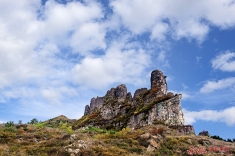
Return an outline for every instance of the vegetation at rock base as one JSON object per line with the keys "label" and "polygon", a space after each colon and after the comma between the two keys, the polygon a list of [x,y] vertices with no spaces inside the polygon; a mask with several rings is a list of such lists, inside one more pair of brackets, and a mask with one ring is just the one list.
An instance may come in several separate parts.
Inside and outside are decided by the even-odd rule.
{"label": "vegetation at rock base", "polygon": [[[90,126],[81,128],[74,131],[71,126],[72,125],[72,121],[67,122],[68,119],[64,118],[60,121],[57,117],[43,122],[39,122],[32,124],[14,124],[14,122],[10,122],[0,126],[0,156],[25,156],[29,155],[38,156],[68,156],[72,155],[79,156],[136,156],[150,156],[189,155],[188,150],[193,147],[197,148],[204,147],[207,155],[221,155],[224,151],[210,151],[210,147],[225,147],[231,155],[235,155],[235,143],[227,142],[206,136],[185,135],[179,132],[175,129],[162,124],[157,121],[155,125],[151,125],[134,130],[127,127],[120,130],[107,129]],[[51,126],[49,123],[50,120]]]}

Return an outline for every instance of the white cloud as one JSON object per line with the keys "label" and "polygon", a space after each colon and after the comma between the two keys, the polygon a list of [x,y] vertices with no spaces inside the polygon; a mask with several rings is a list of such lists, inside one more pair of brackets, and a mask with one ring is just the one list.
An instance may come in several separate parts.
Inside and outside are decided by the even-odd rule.
{"label": "white cloud", "polygon": [[189,1],[185,0],[179,0],[171,2],[166,1],[162,0],[155,1],[147,0],[131,0],[127,1],[123,0],[115,0],[110,3],[111,8],[113,6],[114,13],[118,15],[121,19],[124,26],[128,28],[129,30],[135,34],[140,34],[144,32],[151,32],[151,38],[164,39],[164,33],[169,32],[173,38],[178,39],[182,38],[195,39],[200,42],[204,40],[209,31],[209,26],[212,25],[224,29],[234,26],[235,22],[235,17],[234,13],[235,5],[232,0],[227,0],[217,1],[209,0],[207,1],[201,0],[194,2]]}
{"label": "white cloud", "polygon": [[62,104],[60,103],[61,95],[57,90],[51,88],[49,89],[44,89],[41,91],[42,97],[48,101],[49,102],[53,104]]}
{"label": "white cloud", "polygon": [[[76,90],[69,88],[63,88],[67,85],[65,82],[69,74],[66,70],[71,70],[67,68],[71,62],[66,62],[55,56],[61,52],[59,48],[68,45],[79,53],[86,54],[88,50],[93,50],[97,48],[105,48],[104,38],[105,36],[105,28],[100,21],[103,15],[101,6],[97,3],[90,1],[85,5],[79,2],[71,2],[66,5],[60,4],[52,0],[47,1],[46,5],[41,11],[41,17],[36,13],[40,7],[40,1],[28,0],[16,1],[11,0],[7,1],[0,1],[0,63],[0,77],[1,101],[13,99],[21,98],[24,105],[20,105],[23,111],[18,111],[26,115],[39,116],[44,115],[48,117],[53,117],[60,114],[75,114],[79,116],[78,112],[73,110],[84,110],[75,102],[67,101],[61,105],[65,97],[69,98],[77,97]],[[115,70],[116,65],[110,62],[105,65],[113,65]],[[26,87],[32,84],[35,88]],[[95,75],[91,75],[88,79],[93,77]],[[83,62],[86,62],[86,58]],[[13,87],[6,90],[9,87]],[[112,71],[110,71],[112,76]]]}
{"label": "white cloud", "polygon": [[145,68],[148,67],[151,61],[149,54],[142,49],[137,50],[133,49],[129,49],[123,50],[121,44],[115,44],[106,51],[105,55],[98,57],[86,57],[81,63],[76,65],[72,70],[73,79],[74,83],[83,85],[88,86],[94,88],[103,88],[108,85],[114,83],[118,82],[125,83],[129,83],[137,85],[141,84],[141,78]]}
{"label": "white cloud", "polygon": [[196,122],[198,120],[208,121],[219,122],[223,122],[227,124],[228,126],[232,126],[235,125],[235,107],[231,107],[229,108],[225,108],[227,109],[216,111],[218,110],[211,110],[193,111],[189,111],[185,109],[183,109],[184,116],[185,122],[185,124],[192,124]]}
{"label": "white cloud", "polygon": [[[41,2],[37,0],[25,0],[19,1],[9,0],[0,2],[0,48],[1,46],[0,55],[0,88],[16,84],[18,85],[29,82],[34,83],[40,83],[41,79],[59,79],[61,73],[69,73],[71,67],[77,63],[76,67],[89,69],[87,63],[93,60],[96,65],[101,66],[106,65],[107,60],[106,56],[97,57],[99,55],[92,56],[91,52],[97,49],[106,51],[111,38],[106,38],[107,31],[114,30],[121,34],[120,25],[113,22],[121,20],[124,26],[135,34],[150,32],[150,37],[152,40],[156,39],[160,41],[164,40],[169,33],[179,37],[193,37],[201,40],[207,32],[208,23],[202,22],[204,18],[219,27],[229,27],[233,25],[233,17],[231,13],[234,7],[234,4],[228,5],[230,1],[219,2],[211,1],[191,4],[184,0],[176,2],[168,3],[162,0],[158,1],[146,1],[140,0],[132,1],[111,1],[110,4],[113,10],[114,14],[109,14],[107,19],[104,18],[106,13],[101,4],[95,1],[84,1],[84,3],[77,1],[72,1],[65,4],[59,3],[54,0],[50,0],[46,2],[45,6],[41,6]],[[137,50],[137,56],[127,61],[122,59],[135,53],[128,49],[123,56],[123,58],[116,59],[118,66],[113,68],[118,70],[131,66],[130,64],[140,65],[142,72],[146,66],[141,62],[136,64],[136,59],[142,56],[148,56]],[[58,55],[68,55],[72,51],[61,51],[64,47],[72,48],[74,52],[87,56],[82,60],[78,59],[74,64],[56,56]],[[166,58],[166,52],[161,51],[157,58],[167,66],[170,66]],[[219,14],[212,9],[214,5],[224,14],[218,17],[230,17],[228,18],[212,18]],[[109,83],[115,82],[119,79],[110,78]],[[123,62],[135,61],[124,66]],[[129,72],[123,72],[130,76]],[[133,36],[129,37],[130,42]],[[104,71],[107,75],[111,75]],[[83,66],[80,65],[83,61]]]}
{"label": "white cloud", "polygon": [[[74,1],[66,4],[60,4],[53,0],[50,0],[46,2],[45,6],[41,6],[41,2],[37,0],[26,0],[18,1],[8,0],[10,1],[0,2],[0,63],[0,88],[9,87],[16,85],[28,84],[28,82],[36,84],[47,81],[46,79],[61,79],[61,73],[65,73],[69,71],[68,67],[71,65],[71,62],[62,58],[56,55],[67,56],[72,51],[61,51],[65,47],[70,47],[77,50],[73,51],[86,55],[87,51],[94,50],[98,48],[105,48],[106,44],[104,38],[106,33],[105,28],[100,21],[103,17],[103,13],[102,6],[98,3],[94,1],[87,1],[83,3]],[[89,29],[89,31],[84,31],[84,29]]]}
{"label": "white cloud", "polygon": [[47,2],[45,6],[45,10],[43,16],[43,27],[45,38],[49,38],[50,41],[62,44],[67,44],[72,47],[74,51],[84,55],[91,50],[98,48],[105,48],[106,44],[104,38],[106,33],[104,24],[100,22],[104,15],[102,11],[102,6],[94,1],[85,1],[84,4],[77,2],[72,2],[65,4],[67,5],[57,3],[51,0]]}
{"label": "white cloud", "polygon": [[187,20],[189,21],[183,21],[179,23],[177,22],[179,21],[175,21],[173,22],[178,24],[173,24],[173,26],[175,29],[175,31],[173,35],[177,38],[176,39],[184,38],[188,38],[189,39],[194,38],[200,42],[202,42],[209,31],[209,27],[206,25],[199,23],[199,21],[192,19]]}
{"label": "white cloud", "polygon": [[212,67],[215,69],[219,69],[223,71],[226,71],[231,72],[235,71],[235,52],[226,51],[226,52],[220,54],[215,57],[212,61]]}
{"label": "white cloud", "polygon": [[68,98],[79,96],[78,95],[77,91],[73,88],[66,87],[64,86],[65,87],[51,88],[47,88],[41,89],[41,95],[43,99],[44,99],[51,104],[58,104],[56,105],[62,104],[61,101],[64,100],[65,97]]}
{"label": "white cloud", "polygon": [[202,88],[200,90],[201,93],[209,93],[217,90],[221,90],[226,88],[233,87],[235,84],[235,77],[231,77],[233,78],[220,79],[222,80],[214,81],[210,81],[206,82]]}
{"label": "white cloud", "polygon": [[18,88],[16,87],[14,88],[13,88],[10,90],[5,90],[1,92],[1,94],[4,98],[5,100],[21,98],[21,99],[28,98],[32,98],[36,96],[37,96],[37,94],[35,90],[31,88],[25,87]]}
{"label": "white cloud", "polygon": [[164,6],[160,4],[163,1],[153,1],[135,0],[137,1],[129,0],[130,1],[121,0],[117,1],[115,0],[110,3],[111,8],[112,7],[115,14],[119,15],[122,20],[124,26],[125,26],[130,30],[136,34],[140,34],[149,30],[149,28],[154,26],[156,22],[156,20],[161,19],[162,14],[164,11]]}
{"label": "white cloud", "polygon": [[85,54],[92,50],[97,49],[106,49],[105,36],[106,33],[104,28],[101,24],[95,23],[87,23],[83,25],[82,24],[80,28],[78,28],[72,36],[70,42],[71,47],[72,47],[74,52],[80,52],[81,54]]}
{"label": "white cloud", "polygon": [[164,23],[156,23],[153,28],[151,32],[150,40],[151,38],[151,40],[156,39],[159,41],[165,40],[166,36],[165,36],[168,31],[169,27],[168,28],[168,24]]}

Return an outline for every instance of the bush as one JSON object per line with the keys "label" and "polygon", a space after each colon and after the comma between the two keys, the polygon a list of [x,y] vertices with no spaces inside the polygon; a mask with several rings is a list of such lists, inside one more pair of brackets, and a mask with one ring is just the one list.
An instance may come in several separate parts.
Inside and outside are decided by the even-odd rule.
{"label": "bush", "polygon": [[60,122],[59,126],[59,130],[60,129],[68,133],[68,134],[72,134],[73,133],[72,126],[69,126],[67,122],[66,123]]}
{"label": "bush", "polygon": [[228,138],[227,141],[228,142],[234,142],[232,140]]}
{"label": "bush", "polygon": [[219,136],[215,135],[213,136],[211,136],[211,138],[219,140],[225,140]]}
{"label": "bush", "polygon": [[18,123],[20,126],[22,124],[22,120],[19,120]]}
{"label": "bush", "polygon": [[44,127],[44,123],[43,122],[39,122],[39,123],[33,125],[37,128],[43,128]]}
{"label": "bush", "polygon": [[87,130],[90,132],[104,133],[108,130],[97,128],[98,127],[88,126]]}
{"label": "bush", "polygon": [[16,128],[14,127],[5,127],[3,130],[3,131],[8,132],[16,133],[14,132],[16,132]]}
{"label": "bush", "polygon": [[16,129],[13,121],[10,121],[6,123],[4,128],[3,131],[7,132],[11,132],[15,133],[16,131]]}
{"label": "bush", "polygon": [[28,123],[30,124],[34,125],[32,124],[37,124],[38,122],[39,121],[35,118],[34,118]]}
{"label": "bush", "polygon": [[12,121],[10,121],[6,123],[5,126],[6,127],[13,127],[14,126],[14,122]]}

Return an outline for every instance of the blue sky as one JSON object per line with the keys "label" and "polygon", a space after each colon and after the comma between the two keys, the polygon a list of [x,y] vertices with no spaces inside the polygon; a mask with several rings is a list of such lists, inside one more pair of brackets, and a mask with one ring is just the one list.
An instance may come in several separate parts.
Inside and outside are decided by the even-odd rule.
{"label": "blue sky", "polygon": [[132,95],[136,89],[144,87],[150,88],[149,80],[151,71],[155,69],[160,69],[167,75],[168,91],[183,94],[182,105],[186,124],[193,124],[197,134],[203,130],[208,130],[211,135],[218,135],[224,138],[234,138],[235,124],[235,13],[235,0],[216,1],[212,0],[199,0],[195,1],[181,0],[172,1],[160,0],[156,1],[150,0],[112,0],[108,1],[84,0],[79,1],[71,0],[24,0],[18,1],[10,0],[6,1],[0,0],[0,7],[0,122],[15,121],[21,120],[27,122],[34,118],[45,120],[62,114],[68,117],[77,119],[83,115],[85,105],[89,104],[91,97],[104,96],[107,90],[120,84],[125,84]]}

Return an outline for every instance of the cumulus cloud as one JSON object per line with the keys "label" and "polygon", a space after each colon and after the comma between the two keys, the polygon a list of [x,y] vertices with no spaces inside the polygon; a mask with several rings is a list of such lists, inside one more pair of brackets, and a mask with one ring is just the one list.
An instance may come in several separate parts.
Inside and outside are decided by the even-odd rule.
{"label": "cumulus cloud", "polygon": [[[228,0],[224,1],[202,1],[195,3],[189,3],[184,0],[180,0],[176,2],[168,3],[162,0],[158,1],[146,1],[140,0],[134,1],[114,0],[109,3],[113,12],[105,18],[106,12],[101,4],[96,1],[85,1],[82,3],[79,1],[69,1],[65,4],[52,0],[46,1],[45,5],[42,6],[40,1],[34,0],[24,0],[17,2],[10,0],[5,2],[1,1],[0,10],[0,44],[1,48],[0,53],[0,68],[1,72],[0,77],[0,88],[17,84],[35,81],[47,77],[59,77],[58,73],[63,72],[68,72],[70,67],[74,66],[70,61],[61,59],[58,55],[63,56],[69,55],[70,51],[63,50],[72,48],[72,53],[76,53],[85,56],[83,60],[79,57],[75,63],[77,69],[85,67],[90,70],[86,64],[92,60],[96,65],[104,66],[107,58],[104,56],[98,57],[98,55],[92,56],[97,49],[101,50],[105,53],[112,37],[107,38],[108,31],[114,30],[120,33],[122,25],[133,33],[129,40],[137,34],[142,34],[146,32],[150,32],[150,39],[160,41],[165,40],[167,35],[177,38],[195,38],[198,40],[203,40],[204,36],[208,33],[210,24],[223,28],[228,28],[234,25],[234,17],[232,13],[235,5]],[[166,52],[160,52],[157,58],[161,61],[165,61],[164,64],[169,67],[166,57]],[[133,53],[131,50],[122,57],[129,57]],[[137,50],[137,56],[146,55]],[[228,62],[231,71],[233,70],[231,62]],[[118,25],[113,23],[120,20],[121,21]],[[133,64],[137,64],[133,58],[128,61],[134,61]],[[108,80],[108,84],[116,81]],[[147,66],[140,66],[141,70]],[[214,8],[220,11],[220,15]],[[115,60],[123,63],[123,60]],[[117,68],[122,68],[117,65]]]}
{"label": "cumulus cloud", "polygon": [[226,88],[233,87],[235,84],[235,77],[231,77],[233,78],[227,78],[216,81],[210,81],[206,82],[200,90],[201,93],[209,93],[217,90],[221,90]]}
{"label": "cumulus cloud", "polygon": [[46,85],[53,86],[55,80],[60,81],[65,84],[68,79],[65,75],[70,71],[69,67],[73,64],[68,56],[70,55],[71,51],[64,52],[64,48],[70,46],[73,50],[72,52],[78,53],[84,55],[97,48],[105,48],[106,45],[104,40],[105,34],[105,29],[100,22],[103,17],[102,5],[94,1],[87,1],[83,3],[73,1],[66,4],[59,3],[53,0],[50,0],[45,3],[45,6],[41,6],[41,2],[36,0],[30,1],[26,0],[14,2],[13,0],[10,0],[5,2],[1,1],[0,4],[0,47],[1,45],[0,54],[0,88],[12,87],[19,88],[11,91],[6,89],[4,93],[5,99],[10,97],[14,98],[18,96],[21,89],[21,85],[33,85],[38,87]]}
{"label": "cumulus cloud", "polygon": [[78,96],[77,90],[73,89],[75,88],[68,87],[62,86],[64,87],[52,88],[47,88],[41,89],[41,95],[43,99],[52,104],[58,104],[56,105],[62,104],[61,101],[64,100],[64,97],[69,98],[73,97]]}
{"label": "cumulus cloud", "polygon": [[145,32],[151,32],[151,38],[163,39],[164,35],[167,31],[171,33],[172,37],[176,39],[184,38],[195,39],[200,42],[202,42],[209,31],[209,26],[212,25],[224,29],[234,26],[235,22],[235,16],[232,11],[235,9],[235,5],[232,0],[215,1],[211,0],[206,1],[200,0],[196,2],[190,2],[186,0],[180,0],[169,3],[169,2],[162,0],[157,1],[131,0],[127,1],[123,0],[115,0],[110,3],[110,5],[113,9],[114,13],[118,15],[121,19],[124,26],[129,29],[132,33],[139,34]]}
{"label": "cumulus cloud", "polygon": [[86,23],[76,30],[72,36],[70,41],[70,45],[73,49],[74,52],[80,52],[81,54],[85,54],[95,49],[105,49],[106,47],[105,38],[106,32],[103,26],[103,25],[96,23]]}
{"label": "cumulus cloud", "polygon": [[[40,79],[52,78],[52,73],[56,79],[60,76],[58,71],[69,65],[68,60],[62,60],[56,56],[61,54],[63,47],[72,46],[70,47],[77,50],[73,50],[84,55],[89,51],[99,48],[105,48],[104,37],[105,36],[104,27],[100,26],[99,21],[103,16],[101,4],[93,1],[87,1],[84,3],[72,1],[66,4],[57,3],[56,1],[50,0],[46,2],[45,6],[41,6],[41,2],[36,0],[29,1],[27,0],[17,2],[10,0],[5,2],[1,1],[0,10],[1,17],[0,18],[0,47],[1,45],[0,54],[0,72],[1,70],[0,79],[0,88],[2,88],[16,84],[25,83],[39,80]],[[89,28],[89,31],[85,31],[84,28]],[[69,50],[66,54],[70,54]]]}
{"label": "cumulus cloud", "polygon": [[235,71],[235,52],[225,51],[225,52],[218,55],[213,59],[212,59],[211,63],[212,61],[212,67],[215,69],[219,69],[223,71],[226,71],[231,72]]}
{"label": "cumulus cloud", "polygon": [[134,0],[127,1],[123,0],[117,1],[115,0],[110,3],[110,5],[113,9],[114,13],[118,15],[122,19],[123,25],[136,34],[140,34],[149,30],[149,28],[153,27],[158,19],[160,20],[162,15],[162,13],[164,10],[164,5],[160,5],[162,1],[157,2],[151,1],[147,1],[147,2],[142,0],[132,1]]}
{"label": "cumulus cloud", "polygon": [[145,68],[149,66],[151,62],[150,55],[142,49],[127,49],[123,50],[119,44],[115,44],[110,47],[104,55],[99,57],[88,57],[83,60],[80,64],[76,64],[72,71],[73,79],[74,83],[88,86],[94,88],[102,88],[110,84],[118,82],[125,83],[131,83],[135,82],[135,85],[141,84],[141,78]]}
{"label": "cumulus cloud", "polygon": [[47,38],[53,42],[59,43],[63,45],[63,44],[67,44],[73,48],[73,52],[79,53],[83,55],[87,54],[91,50],[98,48],[105,48],[106,45],[104,40],[106,32],[105,29],[107,28],[99,22],[103,17],[104,15],[102,11],[102,6],[94,1],[85,1],[84,4],[80,2],[70,2],[66,4],[60,4],[55,2],[51,0],[46,3],[42,18],[43,20],[43,26],[46,39]]}
{"label": "cumulus cloud", "polygon": [[152,31],[150,37],[151,40],[157,39],[159,41],[165,40],[167,32],[169,31],[169,27],[168,24],[164,23],[157,23],[153,26]]}
{"label": "cumulus cloud", "polygon": [[231,107],[223,110],[211,110],[193,111],[189,111],[185,109],[183,109],[184,114],[185,124],[192,124],[196,122],[198,120],[208,121],[217,122],[223,122],[227,124],[228,126],[232,126],[235,125],[235,116],[234,111],[235,113],[235,107]]}

